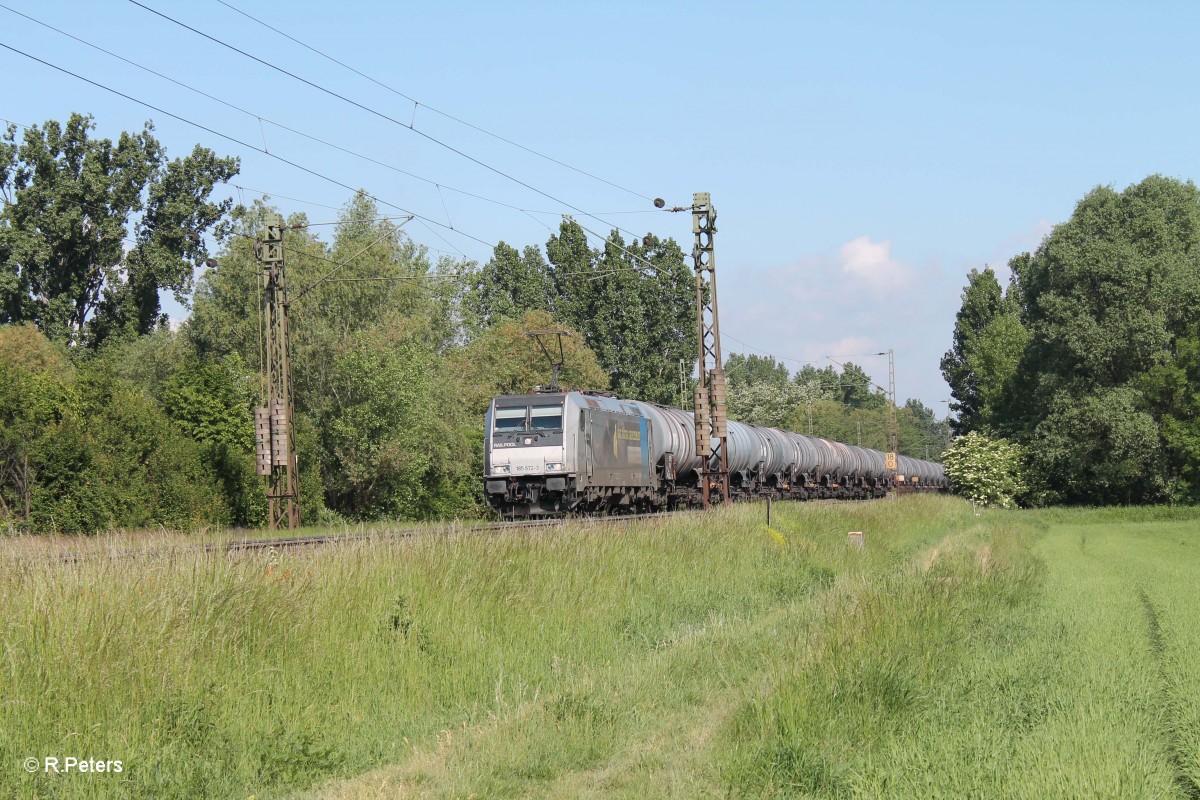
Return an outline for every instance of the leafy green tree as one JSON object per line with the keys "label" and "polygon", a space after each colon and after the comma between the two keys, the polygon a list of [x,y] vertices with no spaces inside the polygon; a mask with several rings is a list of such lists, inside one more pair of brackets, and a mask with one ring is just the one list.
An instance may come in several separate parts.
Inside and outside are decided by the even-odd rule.
{"label": "leafy green tree", "polygon": [[782,428],[787,427],[796,407],[805,400],[804,387],[791,382],[791,376],[787,366],[770,356],[748,355],[733,353],[727,358],[724,367],[728,383],[728,411],[730,418],[749,423]]}
{"label": "leafy green tree", "polygon": [[804,364],[792,377],[793,382],[801,386],[811,387],[815,391],[823,392],[832,397],[838,391],[841,380],[840,373],[835,366],[817,367],[811,364]]}
{"label": "leafy green tree", "polygon": [[[473,501],[476,487],[449,464],[470,465],[473,455],[468,448],[479,422],[451,413],[430,413],[432,407],[454,408],[456,401],[445,388],[445,358],[455,351],[459,336],[461,283],[454,277],[471,267],[446,258],[432,263],[425,248],[410,241],[396,222],[382,218],[373,201],[360,191],[344,208],[330,244],[312,235],[304,217],[291,217],[284,244],[289,281],[294,387],[303,510],[307,519],[328,517],[317,497],[334,513],[362,520],[382,516],[428,517],[439,508],[453,514]],[[202,276],[187,334],[203,360],[219,359],[235,354],[255,372],[259,369],[260,316],[254,238],[270,208],[263,202],[234,210],[221,235],[220,266]],[[397,395],[394,382],[411,376],[413,382]],[[417,404],[408,408],[398,405],[409,400]],[[462,454],[456,462],[445,453]]]}
{"label": "leafy green tree", "polygon": [[782,384],[768,381],[746,382],[731,382],[728,391],[728,413],[731,419],[769,427],[787,428],[801,400],[801,388],[786,380]]}
{"label": "leafy green tree", "polygon": [[[555,277],[562,289],[559,305],[563,310],[566,321],[581,332],[586,342],[610,376],[608,388],[620,396],[655,401],[667,399],[653,396],[644,385],[647,381],[646,357],[652,353],[649,316],[641,289],[644,265],[631,266],[626,259],[623,240],[615,231],[600,252],[592,254],[588,262],[591,268],[580,274],[570,272],[576,268],[574,261],[562,267],[551,249]],[[569,221],[564,223],[564,238],[569,232]]]}
{"label": "leafy green tree", "polygon": [[496,245],[492,259],[481,269],[473,274],[465,301],[474,330],[484,329],[507,319],[519,318],[526,311],[550,311],[556,298],[555,288],[551,279],[548,266],[540,249],[534,246],[527,246],[520,252],[501,241]]}
{"label": "leafy green tree", "polygon": [[228,445],[249,451],[253,447],[254,433],[250,414],[256,403],[257,378],[246,370],[237,354],[231,354],[223,358],[202,360],[195,357],[189,358],[162,386],[161,393],[164,410],[195,440],[202,443]]}
{"label": "leafy green tree", "polygon": [[586,233],[580,224],[567,217],[560,225],[559,232],[550,236],[545,248],[554,289],[555,300],[552,311],[561,320],[570,324],[586,336],[593,334],[590,329],[575,324],[595,317],[599,310],[597,279],[611,277],[597,275],[596,265],[597,255],[589,246]]}
{"label": "leafy green tree", "polygon": [[1178,339],[1174,356],[1170,361],[1152,366],[1141,379],[1139,387],[1153,413],[1158,415],[1165,463],[1165,473],[1171,495],[1193,503],[1200,502],[1200,336]]}
{"label": "leafy green tree", "polygon": [[1200,314],[1200,275],[1194,255],[1200,251],[1200,191],[1192,184],[1153,175],[1121,192],[1105,187],[1095,189],[1079,202],[1070,220],[1056,227],[1033,255],[1014,260],[1022,317],[1031,335],[1012,382],[1010,421],[1033,445],[1052,487],[1063,500],[1075,502],[1146,502],[1167,498],[1188,466],[1178,461],[1189,451],[1174,422],[1155,381],[1169,373],[1181,350],[1179,342],[1193,337]]}
{"label": "leafy green tree", "polygon": [[468,451],[463,406],[455,397],[420,326],[397,319],[390,325],[361,333],[338,354],[333,362],[334,379],[340,386],[337,401],[325,415],[321,428],[325,487],[333,507],[354,518],[445,516],[467,508],[463,490],[471,479],[474,460]]}
{"label": "leafy green tree", "polygon": [[221,358],[200,359],[194,356],[187,358],[161,386],[160,397],[164,411],[190,438],[201,446],[201,457],[221,485],[224,497],[230,507],[233,522],[242,525],[258,525],[265,522],[261,485],[255,470],[252,410],[257,404],[257,378],[245,368],[238,354],[234,353]]}
{"label": "leafy green tree", "polygon": [[695,311],[695,280],[693,271],[685,262],[684,253],[673,239],[663,240],[649,234],[640,240],[634,240],[625,247],[628,253],[622,252],[623,259],[629,269],[654,265],[639,272],[638,289],[643,316],[641,324],[645,334],[645,347],[633,354],[635,377],[631,389],[637,393],[633,397],[663,404],[672,403],[678,392],[678,362],[694,360],[697,349]]}
{"label": "leafy green tree", "polygon": [[886,408],[887,402],[884,390],[874,382],[870,375],[862,368],[852,362],[845,362],[838,383],[837,393],[844,404],[854,408],[875,409]]}
{"label": "leafy green tree", "polygon": [[729,386],[762,383],[778,386],[782,386],[790,380],[791,376],[787,366],[781,362],[777,362],[773,356],[747,355],[732,352],[726,360],[724,369]]}
{"label": "leafy green tree", "polygon": [[949,481],[952,491],[974,502],[987,506],[993,505],[1011,509],[1027,491],[1023,450],[1018,444],[1001,438],[992,438],[975,430],[954,441],[942,457],[946,477]]}
{"label": "leafy green tree", "polygon": [[600,251],[589,249],[585,231],[574,220],[566,219],[546,245],[556,297],[553,309],[555,317],[581,333],[609,375],[609,389],[622,396],[667,404],[678,396],[678,361],[691,360],[695,356],[694,279],[676,242],[649,236],[627,244],[614,229]]}
{"label": "leafy green tree", "polygon": [[1070,219],[1054,228],[1034,253],[1022,253],[1009,262],[1014,281],[1004,293],[990,270],[971,273],[956,324],[954,346],[941,362],[960,414],[955,430],[988,430],[1008,435],[1027,446],[1038,477],[1045,480],[1045,497],[1068,502],[1152,502],[1167,499],[1200,499],[1194,485],[1198,474],[1196,385],[1200,372],[1192,363],[1200,305],[1200,277],[1195,254],[1200,251],[1200,192],[1195,185],[1155,175],[1121,191],[1099,186],[1079,201]]}
{"label": "leafy green tree", "polygon": [[[952,348],[941,359],[941,369],[955,399],[950,408],[959,416],[951,423],[957,433],[993,426],[1001,421],[997,411],[998,405],[1003,403],[1028,339],[1028,333],[1020,319],[1020,309],[1012,287],[1006,296],[1001,288],[995,273],[989,266],[982,271],[972,269],[968,275],[968,283],[962,293],[962,305],[956,316]],[[1016,271],[1021,263],[1020,256],[1009,265]]]}
{"label": "leafy green tree", "polygon": [[12,524],[16,522],[29,523],[34,516],[33,496],[39,480],[41,464],[40,455],[47,442],[57,435],[69,402],[68,384],[73,380],[74,370],[64,354],[31,325],[0,325],[0,519]]}
{"label": "leafy green tree", "polygon": [[328,251],[314,239],[299,239],[289,259],[289,280],[293,298],[291,313],[297,407],[311,413],[319,426],[325,414],[337,405],[342,388],[335,378],[335,363],[346,347],[356,346],[362,335],[401,322],[434,352],[441,352],[450,346],[455,334],[452,322],[434,290],[441,281],[426,249],[412,242],[394,222],[380,217],[374,202],[360,193],[346,205]]}
{"label": "leafy green tree", "polygon": [[83,370],[76,385],[72,421],[57,438],[58,453],[68,457],[45,469],[40,493],[43,523],[64,530],[88,531],[109,528],[133,528],[159,525],[185,529],[201,525],[230,523],[229,510],[215,478],[204,459],[199,445],[178,429],[149,395],[101,370]]}
{"label": "leafy green tree", "polygon": [[[974,383],[975,400],[979,403],[973,414],[959,417],[959,429],[964,430],[970,426],[1003,430],[1013,430],[1006,411],[1014,402],[1013,384],[1020,362],[1031,335],[1021,321],[1019,311],[1013,308],[1000,313],[974,338],[969,363]],[[1006,306],[1012,305],[1006,296]]]}
{"label": "leafy green tree", "polygon": [[1061,388],[1077,395],[1092,389],[1125,386],[1153,364],[1166,360],[1176,339],[1192,335],[1200,310],[1200,273],[1194,256],[1200,246],[1200,194],[1195,185],[1153,175],[1119,193],[1108,187],[1096,188],[1080,201],[1068,222],[1058,225],[1031,257],[1015,261],[1023,314],[1032,335],[1022,367],[1029,400],[1023,412],[1034,421],[1044,416],[1050,400]]}
{"label": "leafy green tree", "polygon": [[108,341],[85,359],[86,363],[103,369],[118,378],[141,389],[161,402],[164,385],[187,363],[198,358],[195,350],[188,338],[180,332],[167,328],[159,328],[151,333],[136,338]]}
{"label": "leafy green tree", "polygon": [[54,121],[27,129],[18,146],[15,126],[10,126],[0,145],[0,184],[5,202],[0,217],[0,322],[33,322],[54,341],[95,346],[111,336],[144,334],[166,321],[159,306],[159,289],[171,289],[182,302],[191,291],[194,266],[208,258],[203,236],[228,210],[229,202],[213,203],[208,200],[215,185],[237,174],[238,162],[197,146],[189,157],[168,162],[163,147],[154,139],[149,122],[140,134],[123,133],[115,145],[108,139],[91,139],[92,118],[74,114],[64,126]]}
{"label": "leafy green tree", "polygon": [[1034,430],[1030,443],[1030,461],[1037,474],[1046,477],[1053,494],[1050,499],[1099,505],[1117,503],[1127,504],[1165,499],[1166,484],[1163,472],[1163,456],[1158,427],[1153,417],[1143,409],[1144,402],[1140,392],[1129,387],[1096,390],[1081,397],[1063,391],[1052,400],[1048,416]]}
{"label": "leafy green tree", "polygon": [[163,525],[182,528],[231,521],[227,505],[198,445],[169,419],[154,398],[111,371],[111,359],[93,358],[73,367],[61,351],[31,326],[0,326],[0,517],[33,531],[91,532],[107,528],[132,528]]}
{"label": "leafy green tree", "polygon": [[164,412],[180,430],[199,446],[200,457],[205,467],[219,482],[234,524],[255,526],[265,522],[262,487],[255,473],[252,410],[257,403],[258,375],[243,363],[238,353],[198,355],[191,340],[183,333],[161,328],[150,334],[129,340],[108,341],[87,363],[89,369],[103,371],[144,392],[158,402]]}
{"label": "leafy green tree", "polygon": [[557,322],[546,312],[528,311],[519,319],[504,321],[494,326],[448,359],[448,370],[459,377],[461,403],[473,420],[482,420],[490,399],[498,395],[529,392],[534,386],[550,384],[552,377],[552,368],[537,344],[526,332],[536,330],[567,330],[569,335],[563,338],[563,364],[559,378],[560,386],[582,390],[604,390],[608,384],[608,376],[600,366],[595,355],[579,335]]}

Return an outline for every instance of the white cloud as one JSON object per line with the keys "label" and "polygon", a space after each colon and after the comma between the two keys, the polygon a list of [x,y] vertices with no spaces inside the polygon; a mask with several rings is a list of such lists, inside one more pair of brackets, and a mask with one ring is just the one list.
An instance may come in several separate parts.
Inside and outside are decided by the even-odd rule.
{"label": "white cloud", "polygon": [[[861,365],[881,386],[887,382],[887,357],[861,356],[895,348],[897,392],[901,400],[915,396],[932,406],[948,396],[938,362],[949,343],[958,304],[959,275],[949,275],[939,265],[936,255],[913,265],[896,259],[891,239],[875,240],[866,234],[843,243],[830,252],[805,254],[785,266],[748,269],[722,285],[722,327],[724,352],[764,352],[783,358],[792,371],[799,369],[803,360],[829,366],[827,356]],[[935,406],[943,414],[945,406]]]}
{"label": "white cloud", "polygon": [[892,244],[890,240],[883,240],[877,243],[872,241],[868,235],[863,235],[842,245],[839,252],[839,260],[842,271],[864,282],[867,287],[878,289],[890,289],[906,284],[912,276],[912,269],[892,258],[891,252]]}
{"label": "white cloud", "polygon": [[866,354],[878,352],[880,347],[876,338],[859,335],[849,335],[841,338],[826,345],[825,354],[840,361],[851,360],[861,364],[865,363],[860,359]]}

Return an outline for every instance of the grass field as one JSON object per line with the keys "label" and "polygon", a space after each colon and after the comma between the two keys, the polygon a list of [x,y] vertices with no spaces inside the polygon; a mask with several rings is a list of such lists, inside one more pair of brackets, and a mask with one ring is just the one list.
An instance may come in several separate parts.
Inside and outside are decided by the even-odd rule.
{"label": "grass field", "polygon": [[[44,552],[19,540],[0,544],[0,797],[294,798],[491,797],[1200,797],[1200,535],[1200,517],[1188,511],[990,512],[975,518],[968,504],[944,497],[907,497],[868,504],[775,504],[774,531],[765,528],[762,505],[615,527],[589,526],[502,536],[440,536],[231,557],[175,547],[115,551],[73,564],[29,556]],[[27,774],[21,765],[31,755],[122,760],[120,774]],[[849,530],[866,531],[865,549],[848,546]]]}

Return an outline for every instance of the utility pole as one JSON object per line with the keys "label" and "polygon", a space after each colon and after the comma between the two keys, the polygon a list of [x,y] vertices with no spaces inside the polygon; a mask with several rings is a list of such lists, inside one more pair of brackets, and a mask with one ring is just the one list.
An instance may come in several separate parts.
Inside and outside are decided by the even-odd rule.
{"label": "utility pole", "polygon": [[890,347],[887,352],[889,376],[888,391],[889,398],[888,407],[888,444],[887,467],[894,475],[898,467],[898,427],[895,386],[894,349]]}
{"label": "utility pole", "polygon": [[297,455],[294,424],[288,319],[288,304],[283,243],[284,221],[277,213],[267,217],[256,243],[256,256],[261,265],[262,307],[264,337],[262,355],[263,370],[261,392],[264,405],[256,410],[256,450],[258,475],[267,476],[268,525],[271,530],[300,527]]}
{"label": "utility pole", "polygon": [[696,451],[701,460],[701,482],[702,506],[709,509],[714,490],[724,504],[730,503],[728,470],[726,400],[726,386],[721,355],[713,237],[716,231],[716,212],[712,205],[709,192],[693,194],[692,214],[694,238],[693,256],[695,275],[698,335],[698,378],[695,394]]}

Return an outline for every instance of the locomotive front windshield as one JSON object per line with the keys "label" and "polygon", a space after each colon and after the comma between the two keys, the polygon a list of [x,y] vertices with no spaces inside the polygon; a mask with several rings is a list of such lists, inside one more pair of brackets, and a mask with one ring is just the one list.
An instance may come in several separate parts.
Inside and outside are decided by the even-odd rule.
{"label": "locomotive front windshield", "polygon": [[494,414],[494,431],[498,433],[547,430],[561,430],[563,426],[563,409],[561,404],[555,405],[538,405],[503,408],[496,408]]}
{"label": "locomotive front windshield", "polygon": [[495,409],[494,430],[498,432],[521,431],[526,430],[526,421],[528,409],[524,407],[518,408],[499,408]]}
{"label": "locomotive front windshield", "polygon": [[533,405],[530,410],[530,430],[558,430],[563,428],[563,413],[562,404],[557,405]]}

